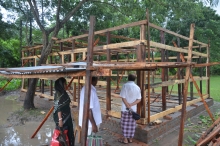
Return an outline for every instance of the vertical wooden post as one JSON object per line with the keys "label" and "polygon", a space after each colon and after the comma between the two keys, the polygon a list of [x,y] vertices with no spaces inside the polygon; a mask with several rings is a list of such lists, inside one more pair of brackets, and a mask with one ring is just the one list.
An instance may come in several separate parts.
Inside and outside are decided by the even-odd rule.
{"label": "vertical wooden post", "polygon": [[50,95],[53,96],[53,80],[50,80]]}
{"label": "vertical wooden post", "polygon": [[[165,68],[165,81],[168,81],[169,79],[169,68]],[[169,62],[169,51],[167,50],[165,50],[165,61],[168,62]],[[169,92],[169,86],[166,86],[166,91],[168,95]],[[165,36],[164,38],[164,45],[165,43]]]}
{"label": "vertical wooden post", "polygon": [[[117,86],[115,91],[119,89],[119,70],[117,70],[117,77],[116,82],[117,80],[116,85],[117,83],[116,87]],[[118,52],[116,53],[117,63],[119,60],[119,53]],[[120,72],[121,72],[121,71],[120,70]]]}
{"label": "vertical wooden post", "polygon": [[[178,92],[179,106],[181,104],[182,100],[182,95],[181,92],[182,94],[181,89],[181,84],[178,84]],[[180,68],[178,68],[177,71],[177,79],[180,80],[181,79],[181,75]],[[177,53],[177,62],[181,62],[180,57],[180,53]],[[180,44],[180,40],[181,39],[177,38],[177,45],[179,48]]]}
{"label": "vertical wooden post", "polygon": [[[206,77],[208,77],[208,80],[206,82],[206,92],[208,95],[210,99],[210,66],[207,66],[206,69]],[[209,48],[210,42],[207,47],[207,61],[205,62],[210,63],[210,46]]]}
{"label": "vertical wooden post", "polygon": [[[59,57],[62,57],[58,60],[60,60],[60,64],[64,63],[63,59],[64,59],[63,53],[61,56],[59,54]],[[61,42],[60,45],[60,51],[63,51],[63,42]]]}
{"label": "vertical wooden post", "polygon": [[[184,125],[185,120],[186,116],[186,103],[187,99],[188,87],[189,77],[191,72],[191,68],[189,65],[186,69],[185,82],[184,87],[183,102],[182,107],[182,111],[180,125],[179,138],[178,142],[178,146],[182,146],[183,141]],[[195,25],[193,24],[191,24],[190,31],[190,37],[189,41],[188,56],[187,63],[191,63],[192,53],[193,40],[194,34],[194,29]]]}
{"label": "vertical wooden post", "polygon": [[[200,67],[199,71],[200,69],[200,79],[202,77],[203,73],[202,69],[204,68]],[[200,92],[202,95],[202,80],[200,80]],[[203,57],[199,56],[199,64],[203,63],[202,62],[202,58]],[[202,52],[201,45],[199,45],[199,52]]]}
{"label": "vertical wooden post", "polygon": [[74,54],[73,52],[75,48],[75,40],[72,40],[72,49],[71,58],[71,62],[72,62],[76,61],[75,57],[76,58],[75,52]]}
{"label": "vertical wooden post", "polygon": [[41,92],[44,93],[44,79],[42,79],[41,82]]}
{"label": "vertical wooden post", "polygon": [[[109,111],[111,110],[111,77],[109,76],[107,77],[106,78],[107,85],[106,88],[106,110]],[[107,49],[107,62],[110,62],[111,60],[111,50],[109,49]],[[110,44],[111,41],[110,32],[108,32],[106,33],[107,37],[107,44]]]}
{"label": "vertical wooden post", "polygon": [[[136,110],[140,113],[141,117],[142,118],[146,118],[146,95],[145,88],[146,76],[145,71],[138,71],[138,75],[139,77],[137,79],[137,83],[141,90],[141,94],[142,98],[140,103],[138,104],[137,109],[139,110]],[[137,62],[146,62],[146,46],[142,43],[137,46],[136,54],[137,52]],[[141,25],[140,30],[140,40],[146,40],[146,27],[145,25]]]}
{"label": "vertical wooden post", "polygon": [[[73,86],[73,99],[76,103],[76,83],[74,83]],[[79,100],[79,99],[78,98],[78,100]]]}
{"label": "vertical wooden post", "polygon": [[[193,82],[190,82],[190,100],[193,100]],[[192,73],[192,68],[191,70],[191,75]]]}
{"label": "vertical wooden post", "polygon": [[[150,62],[150,22],[149,15],[149,11],[147,8],[147,15],[146,13],[147,23],[147,41],[148,47],[147,45],[148,49],[148,62]],[[150,71],[148,71],[148,117],[147,119],[149,124],[150,122]],[[144,34],[142,38],[142,39],[146,39],[145,28],[144,30]],[[144,83],[143,83],[145,86],[145,82],[146,76],[144,72]],[[146,61],[144,58],[144,62]],[[144,96],[146,96],[145,93]],[[145,105],[146,107],[146,102]]]}
{"label": "vertical wooden post", "polygon": [[[50,95],[53,96],[53,80],[50,80]],[[53,63],[52,56],[50,56],[50,63],[52,64]]]}
{"label": "vertical wooden post", "polygon": [[88,40],[87,57],[87,61],[86,76],[85,87],[84,104],[83,122],[82,125],[81,141],[81,145],[84,146],[86,146],[87,134],[88,129],[89,111],[90,100],[91,88],[91,70],[88,68],[93,65],[93,48],[94,34],[95,18],[94,16],[90,16],[90,22],[89,33]]}
{"label": "vertical wooden post", "polygon": [[[166,95],[167,87],[164,87],[163,85],[162,90],[162,110],[165,111],[166,109]],[[163,83],[164,82],[166,77],[165,78],[166,74],[166,70],[167,69],[163,68],[162,69],[161,78]],[[163,49],[161,49],[161,62],[165,62],[165,50]],[[165,44],[164,36],[164,32],[162,31],[160,31],[160,35],[161,43],[164,44]]]}
{"label": "vertical wooden post", "polygon": [[[152,84],[154,84],[155,74],[157,72],[153,71],[152,72],[152,76],[151,74],[152,78]],[[151,54],[152,58],[152,62],[156,62],[154,60],[154,53],[153,50]],[[153,87],[152,89],[152,93],[155,93],[155,91]]]}

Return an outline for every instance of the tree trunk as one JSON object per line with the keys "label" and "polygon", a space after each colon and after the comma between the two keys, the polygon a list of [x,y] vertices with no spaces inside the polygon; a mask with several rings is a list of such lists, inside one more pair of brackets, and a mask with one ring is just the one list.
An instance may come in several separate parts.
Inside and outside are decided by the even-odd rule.
{"label": "tree trunk", "polygon": [[36,89],[37,81],[39,80],[36,78],[32,78],[34,79],[30,79],[29,87],[28,88],[25,98],[24,103],[23,105],[24,109],[33,109],[35,108],[34,103],[34,97]]}
{"label": "tree trunk", "polygon": [[[38,78],[32,78],[34,79],[30,79],[30,81],[27,92],[25,98],[24,103],[23,105],[24,109],[31,109],[35,108],[34,103],[34,98],[36,89],[37,81],[38,83]],[[41,64],[45,64],[48,56],[50,53],[50,51],[54,42],[52,39],[49,44],[48,41],[49,35],[46,31],[43,36],[44,44],[43,42],[44,46],[41,53],[41,57],[37,65],[40,66]]]}
{"label": "tree trunk", "polygon": [[[37,85],[38,78],[33,78],[35,79],[30,79],[30,81],[27,92],[25,98],[23,107],[25,108],[23,109],[30,109],[35,108],[34,103],[34,97],[36,89],[36,85]],[[37,65],[40,66],[42,64],[46,64],[47,59],[49,54],[50,54],[52,47],[54,43],[54,40],[51,39],[49,43],[49,34],[46,30],[44,33],[43,31],[43,42],[44,40],[43,44],[44,46],[41,52],[41,57]],[[53,33],[53,36],[56,37],[59,31],[60,27],[56,29],[55,29]]]}

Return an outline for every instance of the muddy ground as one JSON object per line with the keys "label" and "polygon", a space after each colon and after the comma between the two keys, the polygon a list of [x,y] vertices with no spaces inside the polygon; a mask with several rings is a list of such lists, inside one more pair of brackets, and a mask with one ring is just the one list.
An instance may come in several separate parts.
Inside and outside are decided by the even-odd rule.
{"label": "muddy ground", "polygon": [[[26,111],[22,108],[23,102],[19,100],[20,90],[9,92],[4,93],[0,93],[0,146],[32,146],[49,145],[51,138],[53,132],[54,126],[52,115],[48,118],[46,122],[33,139],[30,138],[36,130],[39,125],[44,118],[49,109],[37,108],[36,110]],[[189,146],[193,145],[198,139],[202,133],[204,133],[207,128],[211,123],[210,119],[205,111],[204,111],[192,118],[186,120],[185,128],[184,133],[184,145]],[[150,146],[176,146],[178,143],[178,137],[179,131],[178,127],[168,134],[163,135],[163,137],[155,138],[154,143]],[[118,136],[113,136],[115,135],[101,128],[99,134],[102,135],[105,144],[114,146],[125,145],[118,142],[117,141]],[[213,106],[209,107],[216,118],[219,116],[220,110],[220,103],[215,102]],[[135,141],[131,144],[126,144],[130,146],[144,145],[137,141]]]}

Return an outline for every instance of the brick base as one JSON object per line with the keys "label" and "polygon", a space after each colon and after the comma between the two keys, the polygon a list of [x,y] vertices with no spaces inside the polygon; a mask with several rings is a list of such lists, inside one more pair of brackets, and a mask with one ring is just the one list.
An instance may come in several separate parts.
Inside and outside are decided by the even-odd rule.
{"label": "brick base", "polygon": [[[137,125],[134,138],[140,141],[145,143],[150,144],[157,138],[165,134],[168,134],[174,130],[174,129],[179,127],[180,126],[181,112],[175,112],[175,113],[168,115],[172,117],[172,120],[169,120],[163,119],[163,122],[160,124],[155,126],[141,125]],[[106,129],[111,131],[122,135],[122,134],[120,126],[120,119],[112,118],[106,119],[104,115],[103,118],[103,123],[101,124],[101,128]],[[190,118],[196,115],[205,110],[205,108],[202,102],[199,102],[195,104],[198,106],[188,106],[186,109],[187,113],[186,114],[186,119]],[[213,104],[213,100],[211,99],[206,99],[206,101],[208,106],[212,106]]]}

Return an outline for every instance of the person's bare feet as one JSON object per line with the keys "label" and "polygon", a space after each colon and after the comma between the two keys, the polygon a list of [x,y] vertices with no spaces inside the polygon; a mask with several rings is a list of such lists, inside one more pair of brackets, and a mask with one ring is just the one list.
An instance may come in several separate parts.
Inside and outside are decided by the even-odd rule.
{"label": "person's bare feet", "polygon": [[132,139],[132,138],[128,138],[127,140],[130,144],[131,143],[133,142]]}
{"label": "person's bare feet", "polygon": [[126,144],[128,143],[128,139],[126,138],[121,138],[117,140],[119,141],[118,142]]}

